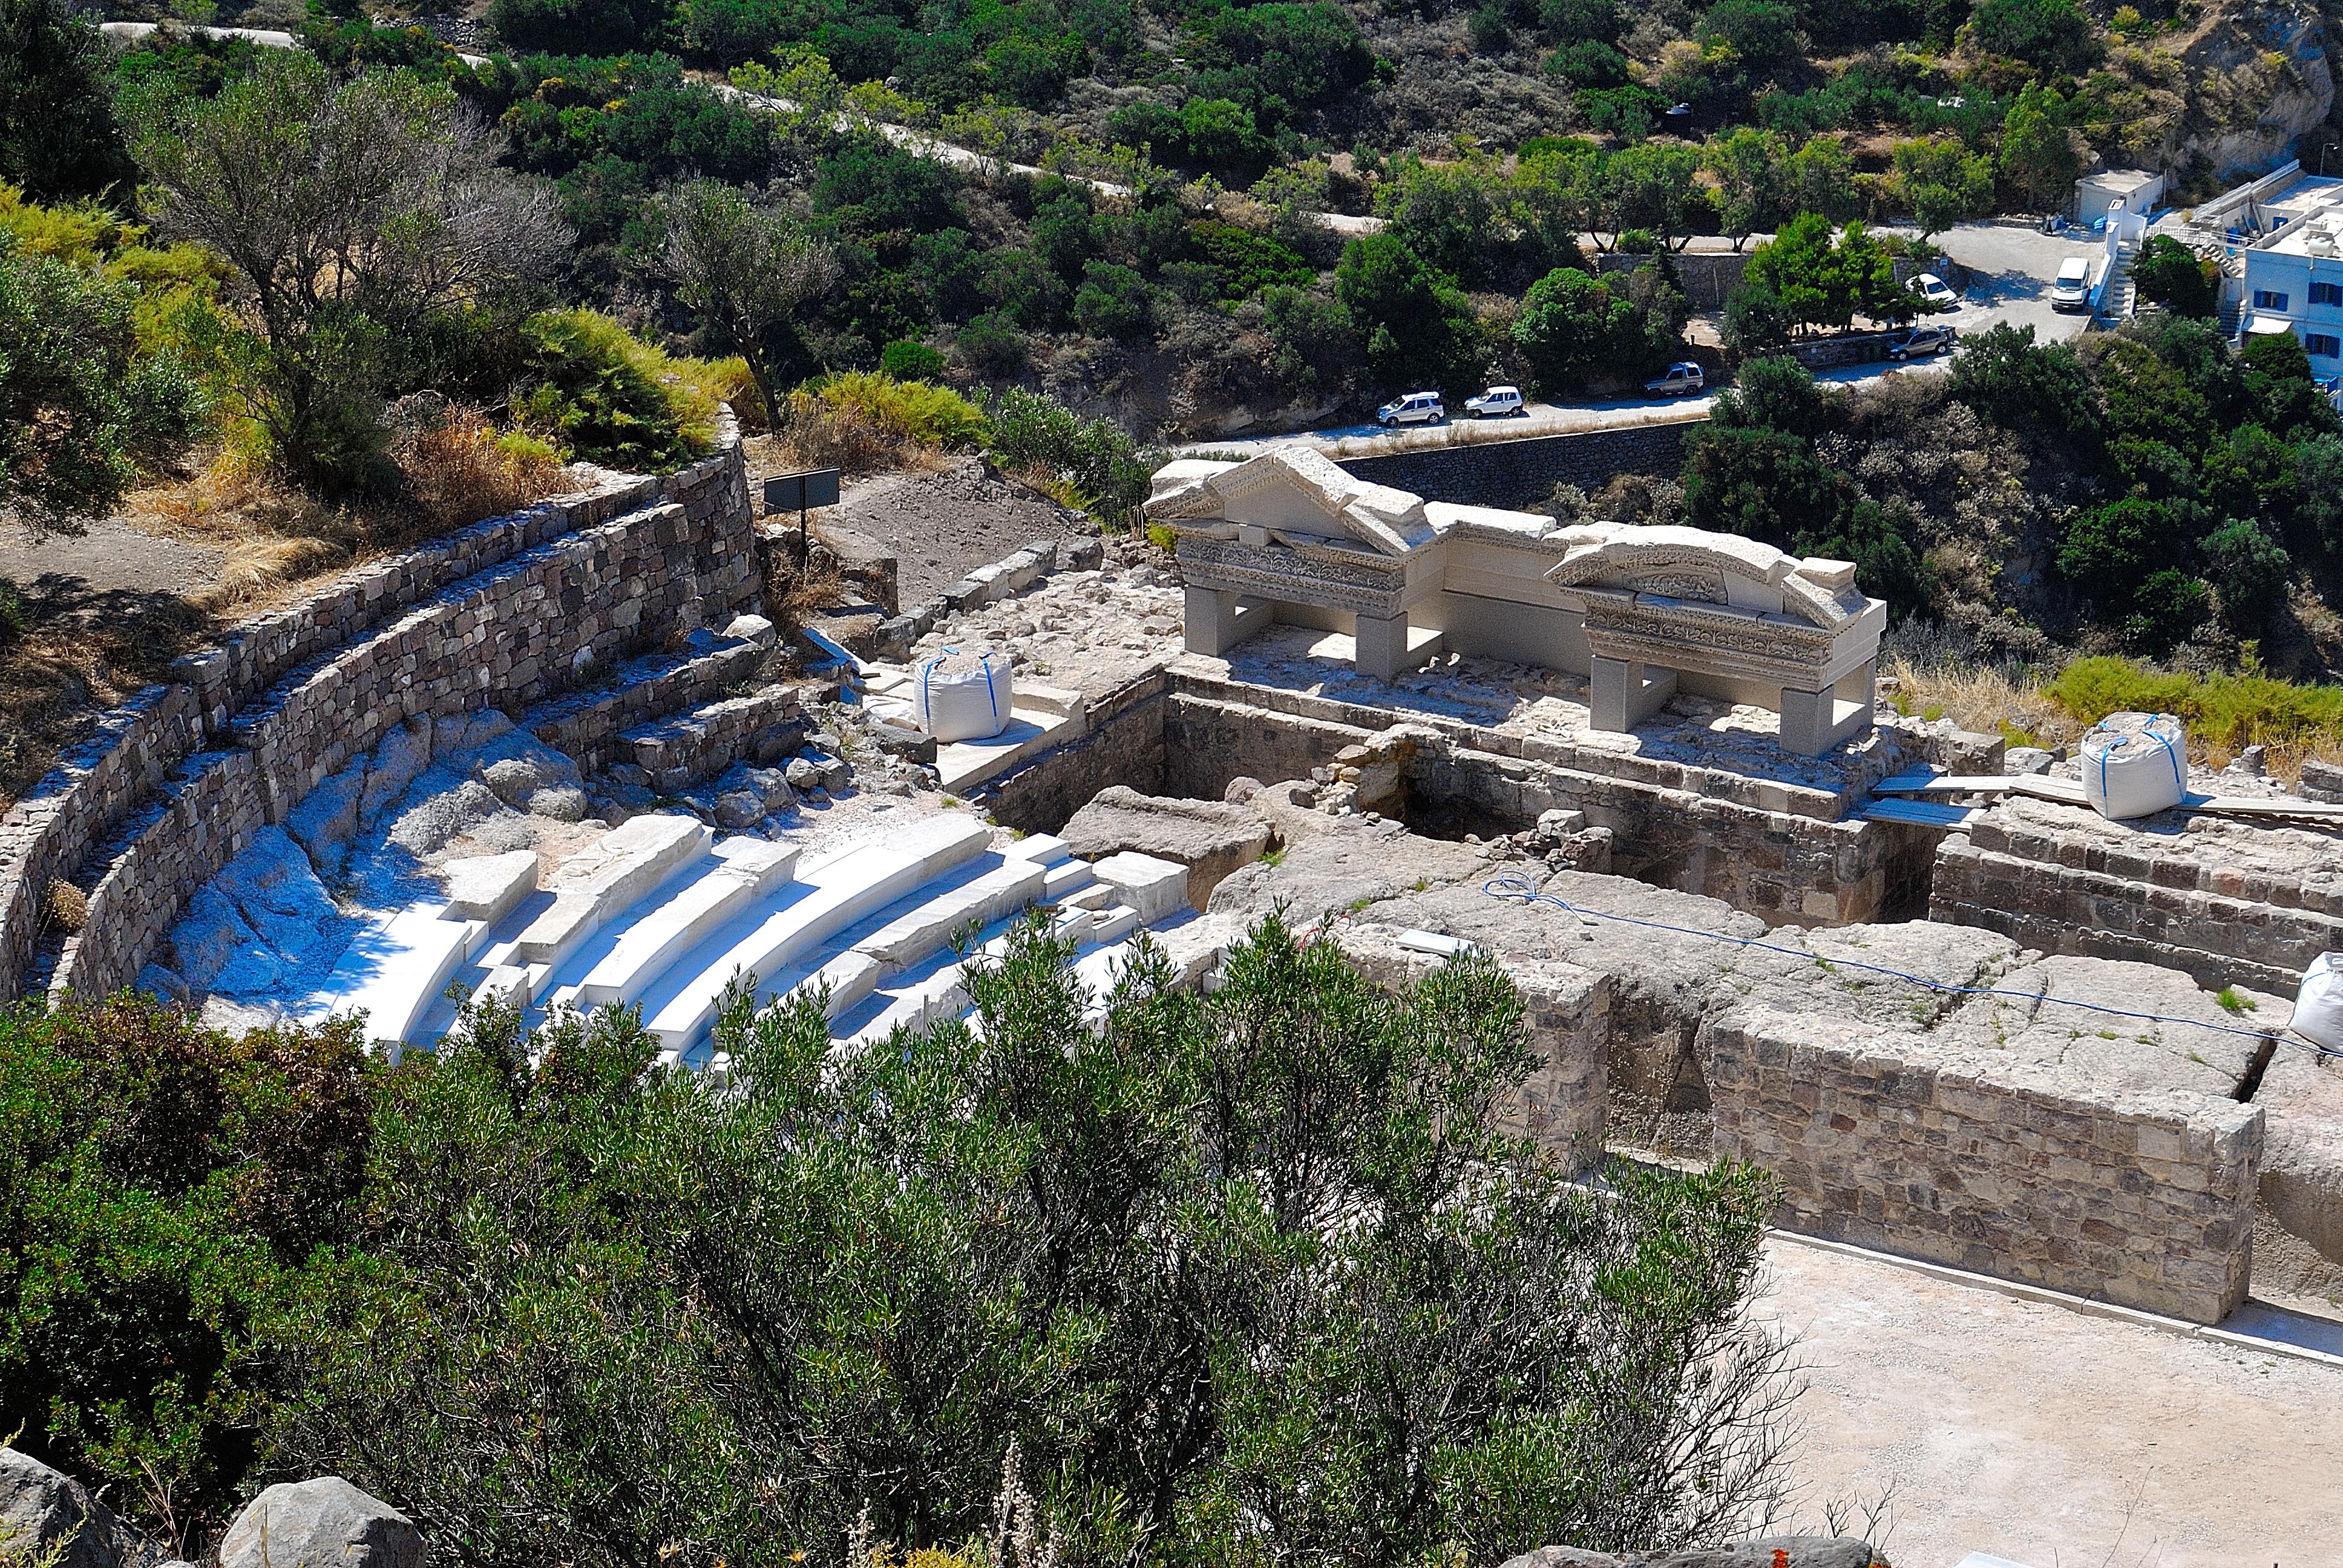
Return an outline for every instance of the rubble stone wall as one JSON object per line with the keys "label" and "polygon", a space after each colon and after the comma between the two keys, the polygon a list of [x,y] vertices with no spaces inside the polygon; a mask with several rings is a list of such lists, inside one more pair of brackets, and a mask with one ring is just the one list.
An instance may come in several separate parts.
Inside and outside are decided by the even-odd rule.
{"label": "rubble stone wall", "polygon": [[1851,1020],[1752,1009],[1715,1020],[1702,1037],[1715,1126],[1715,1157],[1760,1164],[1782,1183],[1781,1223],[1813,1234],[2200,1322],[2217,1322],[2245,1299],[2249,1281],[2253,1206],[2265,1125],[2259,1107],[2184,1091],[2127,1092],[2081,1086],[2056,1070],[1944,1047]]}
{"label": "rubble stone wall", "polygon": [[2047,953],[2133,960],[2180,970],[2211,989],[2236,983],[2290,995],[2307,967],[2323,951],[2343,950],[2343,859],[2318,869],[2323,875],[2286,877],[2251,874],[2219,856],[2198,858],[2156,850],[2144,834],[2138,850],[2107,850],[2096,842],[2055,839],[1979,818],[1936,847],[1931,890],[1931,919],[1991,929]]}
{"label": "rubble stone wall", "polygon": [[191,892],[246,846],[259,825],[281,821],[309,788],[409,717],[492,706],[516,710],[552,698],[577,677],[580,657],[603,664],[752,606],[762,583],[736,429],[727,426],[719,452],[665,477],[608,477],[587,491],[466,529],[409,554],[345,575],[297,607],[252,624],[224,648],[180,664],[181,680],[138,694],[0,821],[0,999],[21,993],[31,975],[54,883],[72,882],[89,900],[80,931],[68,939],[49,989],[97,994],[128,983]]}
{"label": "rubble stone wall", "polygon": [[[1924,879],[1930,844],[1926,834],[1865,820],[1835,820],[1839,800],[1822,792],[1610,752],[1597,759],[1605,771],[1580,770],[1574,749],[1553,758],[1518,739],[1472,729],[1463,742],[1446,742],[1427,729],[1428,743],[1406,749],[1403,769],[1410,808],[1459,812],[1519,829],[1550,809],[1574,809],[1614,833],[1613,869],[1657,885],[1711,896],[1777,924],[1829,925],[1865,922],[1900,913],[1891,904],[1898,890]],[[1304,777],[1375,733],[1335,704],[1298,702],[1252,687],[1214,690],[1182,678],[1163,707],[1164,763],[1161,793],[1213,799],[1238,775],[1271,781]]]}
{"label": "rubble stone wall", "polygon": [[1385,455],[1339,460],[1338,466],[1359,478],[1453,502],[1513,508],[1534,508],[1546,501],[1558,485],[1572,484],[1592,492],[1623,472],[1672,478],[1682,469],[1684,435],[1706,421],[1691,417],[1678,421],[1468,445],[1460,444]]}

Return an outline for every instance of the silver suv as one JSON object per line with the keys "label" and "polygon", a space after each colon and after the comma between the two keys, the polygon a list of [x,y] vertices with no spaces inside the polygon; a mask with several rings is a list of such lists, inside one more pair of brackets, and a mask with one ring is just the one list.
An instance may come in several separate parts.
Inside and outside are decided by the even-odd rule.
{"label": "silver suv", "polygon": [[1942,326],[1921,326],[1894,334],[1887,340],[1885,350],[1886,358],[1898,361],[1916,357],[1934,355],[1951,349],[1957,340],[1955,328]]}
{"label": "silver suv", "polygon": [[1435,391],[1410,392],[1379,408],[1376,415],[1377,422],[1386,427],[1410,424],[1433,424],[1444,422],[1446,415],[1441,394]]}

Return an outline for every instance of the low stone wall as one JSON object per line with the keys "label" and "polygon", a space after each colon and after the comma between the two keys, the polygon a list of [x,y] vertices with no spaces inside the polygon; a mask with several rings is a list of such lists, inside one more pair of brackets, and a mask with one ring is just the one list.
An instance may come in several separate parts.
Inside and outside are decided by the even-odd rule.
{"label": "low stone wall", "polygon": [[1702,1038],[1715,1126],[1715,1156],[1762,1165],[1782,1184],[1781,1224],[1817,1235],[2200,1322],[2217,1322],[2244,1300],[2249,1284],[2253,1204],[2265,1127],[2260,1108],[2193,1093],[2087,1091],[2055,1070],[1994,1059],[1994,1052],[1952,1050],[1851,1020],[1752,1009],[1715,1020]]}
{"label": "low stone wall", "polygon": [[[1930,845],[1925,833],[1841,816],[1867,783],[1831,792],[1616,751],[1453,724],[1418,727],[1425,740],[1403,749],[1402,769],[1410,820],[1419,809],[1480,818],[1510,830],[1531,826],[1548,809],[1577,810],[1614,834],[1613,869],[1664,887],[1708,895],[1777,923],[1835,925],[1873,920],[1893,914],[1896,891],[1924,879]],[[1234,777],[1247,775],[1267,781],[1308,776],[1348,746],[1370,742],[1388,714],[1294,693],[1176,678],[1166,706],[1162,793],[1215,799]]]}
{"label": "low stone wall", "polygon": [[[2075,817],[2067,829],[1997,812],[1973,818],[1966,832],[1948,835],[1936,849],[1930,900],[1932,919],[1993,929],[2045,952],[2134,960],[2181,970],[2210,988],[2236,984],[2290,995],[2305,968],[2323,951],[2343,950],[2343,842],[2306,838],[2302,866],[2291,871],[2257,871],[2218,840],[2197,835],[2146,833]],[[2282,829],[2256,829],[2263,844],[2276,844]]]}
{"label": "low stone wall", "polygon": [[737,759],[769,764],[795,750],[806,734],[802,694],[795,688],[775,687],[748,695],[709,703],[660,721],[625,731],[618,739],[634,766],[641,769],[654,789],[671,791],[722,771]]}
{"label": "low stone wall", "polygon": [[1158,669],[1090,703],[1086,731],[1080,739],[1041,754],[1029,762],[987,782],[978,793],[983,806],[998,822],[1028,832],[1053,832],[1106,786],[1119,783],[1148,795],[1192,793],[1167,788],[1166,708],[1173,681],[1168,673]]}
{"label": "low stone wall", "polygon": [[625,734],[659,715],[706,701],[758,672],[767,650],[751,642],[739,642],[691,657],[660,654],[628,661],[612,669],[608,678],[585,689],[562,695],[529,710],[521,722],[536,738],[575,759],[585,773],[599,772],[615,762],[632,759]]}
{"label": "low stone wall", "polygon": [[65,943],[50,990],[97,993],[128,983],[189,894],[245,847],[260,824],[281,821],[309,789],[408,717],[495,706],[517,710],[557,695],[583,660],[607,662],[751,606],[761,583],[737,435],[727,420],[722,450],[663,479],[608,476],[582,493],[467,529],[404,556],[347,574],[294,608],[251,624],[222,648],[181,663],[184,680],[140,693],[0,822],[0,998],[24,990],[38,949],[50,886],[70,880],[89,899],[81,930]]}
{"label": "low stone wall", "polygon": [[65,753],[57,766],[0,819],[0,1001],[19,994],[35,959],[51,884],[70,877],[105,837],[202,744],[203,731],[196,693],[185,684],[146,687],[101,721],[96,732]]}
{"label": "low stone wall", "polygon": [[1706,423],[1703,418],[1688,419],[1551,436],[1444,446],[1387,455],[1338,460],[1338,466],[1357,477],[1448,501],[1513,508],[1534,508],[1544,502],[1558,485],[1568,483],[1592,492],[1622,472],[1672,478],[1681,470],[1684,433]]}

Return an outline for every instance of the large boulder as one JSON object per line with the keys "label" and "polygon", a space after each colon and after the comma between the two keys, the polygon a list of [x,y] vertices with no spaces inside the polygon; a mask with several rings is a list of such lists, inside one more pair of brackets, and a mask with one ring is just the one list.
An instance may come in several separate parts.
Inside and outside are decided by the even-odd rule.
{"label": "large boulder", "polygon": [[360,804],[360,819],[371,824],[406,791],[431,763],[433,722],[428,719],[415,719],[387,732],[367,759],[367,769]]}
{"label": "large boulder", "polygon": [[1060,832],[1074,854],[1089,859],[1131,850],[1188,866],[1187,901],[1199,911],[1206,907],[1214,889],[1234,870],[1262,859],[1272,839],[1269,819],[1247,804],[1146,796],[1124,786],[1111,786],[1077,812]]}
{"label": "large boulder", "polygon": [[2325,1057],[2309,1046],[2288,1038],[2276,1047],[2254,1098],[2267,1114],[2267,1134],[2259,1173],[2259,1195],[2282,1227],[2308,1243],[2331,1263],[2343,1264],[2343,1060]]}
{"label": "large boulder", "polygon": [[66,1542],[56,1568],[146,1568],[163,1562],[169,1553],[122,1522],[72,1478],[10,1447],[0,1451],[0,1546],[13,1557],[24,1553],[36,1561],[47,1550]]}
{"label": "large boulder", "polygon": [[424,1546],[420,1532],[406,1515],[338,1476],[330,1475],[296,1483],[281,1483],[266,1488],[232,1523],[219,1546],[219,1568],[421,1568]]}

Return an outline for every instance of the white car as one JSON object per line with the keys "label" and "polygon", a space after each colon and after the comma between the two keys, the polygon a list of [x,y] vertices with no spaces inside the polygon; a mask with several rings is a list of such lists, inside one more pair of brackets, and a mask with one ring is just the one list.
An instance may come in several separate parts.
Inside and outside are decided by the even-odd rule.
{"label": "white car", "polygon": [[1466,411],[1475,418],[1526,415],[1526,404],[1518,387],[1512,386],[1493,386],[1480,395],[1468,399],[1465,405]]}
{"label": "white car", "polygon": [[1958,308],[1958,296],[1942,278],[1933,274],[1922,273],[1909,280],[1907,287],[1917,294],[1934,308],[1943,310]]}
{"label": "white car", "polygon": [[1441,394],[1435,391],[1408,393],[1378,409],[1376,418],[1379,424],[1388,427],[1408,424],[1428,424],[1444,422],[1446,414]]}
{"label": "white car", "polygon": [[2053,283],[2050,298],[2054,310],[2070,311],[2086,309],[2088,305],[2090,262],[2087,257],[2073,256],[2063,261]]}
{"label": "white car", "polygon": [[1704,370],[1696,362],[1684,361],[1673,364],[1663,376],[1645,383],[1644,389],[1648,394],[1669,396],[1689,395],[1704,390],[1705,383]]}

